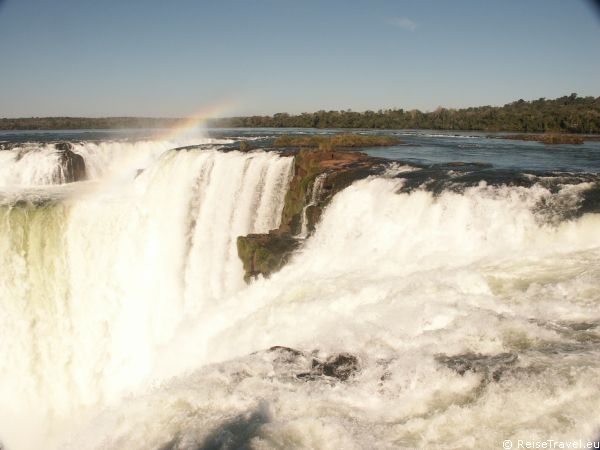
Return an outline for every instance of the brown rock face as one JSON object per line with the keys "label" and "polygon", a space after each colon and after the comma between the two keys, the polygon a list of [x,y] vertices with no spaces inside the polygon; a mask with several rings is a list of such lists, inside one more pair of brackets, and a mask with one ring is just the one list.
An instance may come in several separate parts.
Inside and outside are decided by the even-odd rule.
{"label": "brown rock face", "polygon": [[238,254],[243,262],[246,282],[258,275],[268,276],[285,265],[293,251],[297,249],[301,240],[312,233],[321,216],[323,210],[334,195],[355,181],[384,171],[386,161],[356,152],[339,151],[327,149],[314,150],[302,149],[297,152],[294,158],[294,175],[285,199],[280,228],[265,234],[255,234],[239,237],[237,242]]}
{"label": "brown rock face", "polygon": [[72,145],[69,143],[56,143],[55,147],[59,156],[59,166],[58,170],[59,172],[58,176],[62,182],[67,183],[85,180],[87,176],[86,171],[85,160],[81,155],[77,154],[72,151]]}
{"label": "brown rock face", "polygon": [[242,261],[245,273],[244,277],[245,281],[250,281],[250,279],[259,275],[267,276],[283,267],[291,254],[299,245],[299,241],[295,239],[288,233],[280,233],[273,229],[273,232],[266,234],[253,234],[238,237],[237,242],[237,246],[238,254]]}

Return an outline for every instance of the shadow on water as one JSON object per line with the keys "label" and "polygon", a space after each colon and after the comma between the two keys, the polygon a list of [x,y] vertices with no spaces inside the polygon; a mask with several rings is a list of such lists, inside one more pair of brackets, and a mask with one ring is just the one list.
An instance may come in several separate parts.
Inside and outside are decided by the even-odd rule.
{"label": "shadow on water", "polygon": [[250,444],[252,439],[257,436],[259,428],[270,421],[270,417],[266,405],[260,405],[257,410],[251,412],[238,415],[222,423],[206,437],[202,443],[194,443],[186,442],[186,435],[180,434],[160,448],[160,450],[181,450],[185,449],[202,450],[242,450],[251,449]]}

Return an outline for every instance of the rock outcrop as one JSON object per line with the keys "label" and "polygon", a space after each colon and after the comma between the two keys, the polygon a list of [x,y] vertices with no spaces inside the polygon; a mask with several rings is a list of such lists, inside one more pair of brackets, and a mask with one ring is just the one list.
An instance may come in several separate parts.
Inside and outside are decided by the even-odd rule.
{"label": "rock outcrop", "polygon": [[58,176],[61,182],[66,183],[81,181],[86,179],[86,167],[84,158],[80,155],[72,151],[72,144],[65,142],[54,144],[58,155],[59,167],[59,172]]}
{"label": "rock outcrop", "polygon": [[484,380],[489,381],[499,381],[504,372],[518,361],[518,355],[514,353],[503,353],[496,355],[486,355],[469,353],[451,356],[445,355],[436,355],[436,361],[461,375],[469,372],[482,374]]}
{"label": "rock outcrop", "polygon": [[247,283],[252,278],[260,274],[267,275],[278,270],[286,263],[289,256],[299,245],[299,241],[295,239],[288,233],[280,233],[275,230],[267,234],[253,234],[238,237],[237,242],[237,246],[238,254],[242,261],[245,273],[244,278]]}
{"label": "rock outcrop", "polygon": [[583,144],[586,139],[594,140],[594,137],[590,137],[579,135],[556,133],[543,133],[539,134],[520,134],[499,136],[503,139],[505,139],[528,141],[534,141],[549,145],[566,144],[578,145]]}
{"label": "rock outcrop", "polygon": [[274,368],[276,372],[288,372],[294,379],[306,381],[315,381],[324,380],[345,382],[360,371],[360,363],[358,357],[350,353],[341,353],[331,354],[326,358],[318,357],[318,350],[310,353],[287,347],[280,346],[276,346],[266,350],[273,355]]}
{"label": "rock outcrop", "polygon": [[[294,159],[294,174],[285,198],[280,227],[265,234],[254,234],[238,237],[237,244],[238,253],[243,263],[246,282],[259,275],[268,276],[285,265],[293,251],[299,247],[300,241],[314,231],[324,209],[334,195],[348,186],[353,182],[371,175],[382,173],[387,165],[386,161],[357,152],[318,149],[293,149]],[[315,185],[318,179],[318,190]]]}
{"label": "rock outcrop", "polygon": [[583,214],[584,213],[600,213],[600,181],[597,181],[588,191],[584,192],[581,207],[579,212]]}
{"label": "rock outcrop", "polygon": [[297,374],[295,377],[309,381],[315,380],[321,377],[328,377],[337,379],[341,381],[346,381],[360,369],[358,359],[357,357],[349,353],[339,353],[331,356],[324,361],[314,358],[313,358],[311,370],[307,372]]}

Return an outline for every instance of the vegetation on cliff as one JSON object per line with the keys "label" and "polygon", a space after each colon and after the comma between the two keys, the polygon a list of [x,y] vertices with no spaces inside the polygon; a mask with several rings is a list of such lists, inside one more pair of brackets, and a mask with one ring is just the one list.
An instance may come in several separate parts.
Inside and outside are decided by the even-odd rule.
{"label": "vegetation on cliff", "polygon": [[336,150],[301,149],[295,156],[294,167],[294,175],[285,199],[280,229],[282,231],[297,235],[301,232],[304,209],[309,204],[317,176],[321,176],[321,191],[306,218],[306,227],[308,232],[312,231],[320,216],[320,212],[329,201],[333,195],[346,187],[356,180],[372,174],[383,166],[382,160],[356,152],[347,152]]}
{"label": "vegetation on cliff", "polygon": [[[294,157],[294,174],[286,196],[279,228],[266,234],[255,234],[237,237],[237,248],[244,267],[246,281],[258,275],[267,276],[281,268],[287,261],[294,250],[298,247],[303,228],[307,234],[312,232],[321,215],[324,208],[335,194],[349,185],[354,181],[382,171],[385,167],[383,161],[357,152],[348,152],[331,149],[331,140],[321,141],[315,139],[314,144],[318,144],[320,148],[298,148]],[[319,190],[315,193],[315,183],[319,178]],[[345,138],[352,140],[352,136]]]}
{"label": "vegetation on cliff", "polygon": [[501,138],[515,140],[534,141],[550,145],[555,144],[583,144],[584,140],[581,136],[577,135],[568,134],[548,133],[543,134],[521,134],[504,136]]}
{"label": "vegetation on cliff", "polygon": [[303,135],[299,136],[285,135],[276,138],[273,143],[273,147],[296,147],[345,148],[390,146],[400,144],[400,140],[392,136],[378,136],[344,133],[329,136],[323,135]]}
{"label": "vegetation on cliff", "polygon": [[289,234],[283,233],[273,232],[266,234],[252,234],[245,236],[238,237],[237,242],[238,255],[242,261],[245,274],[243,279],[248,282],[251,278],[260,274],[267,275],[279,270],[286,262],[291,252],[299,246],[299,241],[295,239]]}

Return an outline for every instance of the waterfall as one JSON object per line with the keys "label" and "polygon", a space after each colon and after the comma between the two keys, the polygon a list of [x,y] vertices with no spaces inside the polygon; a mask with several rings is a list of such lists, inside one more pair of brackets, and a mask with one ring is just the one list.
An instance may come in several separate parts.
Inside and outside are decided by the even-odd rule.
{"label": "waterfall", "polygon": [[[94,180],[109,177],[115,178],[119,177],[126,178],[149,166],[166,151],[170,149],[191,144],[217,147],[221,144],[231,142],[231,140],[207,138],[196,138],[192,141],[180,140],[105,141],[95,142],[76,142],[67,144],[71,151],[84,158],[88,179]],[[0,150],[0,189],[20,187],[45,186],[55,184],[61,184],[65,182],[60,161],[60,154],[55,143],[42,143],[28,142],[15,145],[8,150]]]}
{"label": "waterfall", "polygon": [[305,239],[308,235],[308,219],[307,214],[308,208],[316,205],[319,200],[323,185],[327,177],[327,173],[322,173],[317,176],[314,181],[312,187],[309,201],[305,205],[302,211],[301,224],[301,230],[299,236],[299,238]]}
{"label": "waterfall", "polygon": [[19,186],[46,185],[63,183],[64,179],[58,153],[55,148],[54,144],[32,145],[25,144],[10,150],[0,150],[0,188]]}
{"label": "waterfall", "polygon": [[278,227],[284,198],[291,176],[292,158],[264,152],[243,153],[196,149],[164,152],[142,172],[128,183],[108,181],[81,195],[37,205],[24,202],[0,206],[0,322],[2,337],[0,341],[0,399],[0,437],[11,436],[11,425],[22,419],[16,411],[42,423],[51,417],[60,418],[75,416],[89,405],[108,404],[154,375],[161,362],[156,360],[157,349],[172,338],[176,330],[195,317],[205,308],[244,287],[242,266],[236,251],[236,237],[250,233],[262,233]]}
{"label": "waterfall", "polygon": [[[257,448],[494,448],[504,439],[530,439],[533,435],[555,440],[596,439],[600,384],[600,289],[600,214],[574,214],[589,189],[597,189],[596,178],[550,184],[545,176],[525,187],[477,183],[434,192],[410,186],[409,172],[396,170],[355,182],[332,198],[314,231],[280,271],[245,285],[235,238],[250,233],[264,233],[279,226],[294,159],[271,152],[222,151],[220,142],[208,142],[198,148],[169,150],[171,143],[147,144],[73,144],[73,151],[85,157],[91,181],[46,186],[25,183],[0,202],[0,439],[7,450],[47,448],[176,449],[245,447]],[[352,375],[344,380],[312,373],[319,362],[345,352],[357,361]],[[318,203],[323,177],[315,179],[308,204]],[[462,361],[463,372],[442,361]],[[270,349],[276,345],[294,349],[281,353]]]}
{"label": "waterfall", "polygon": [[[438,195],[422,190],[398,194],[402,181],[379,178],[359,181],[336,195],[301,252],[269,279],[260,280],[203,311],[196,326],[186,330],[170,353],[181,351],[181,343],[203,344],[196,355],[197,369],[99,414],[70,441],[68,448],[217,448],[220,444],[241,442],[250,448],[265,449],[276,448],[494,448],[505,439],[527,439],[532,433],[556,440],[592,439],[596,437],[600,364],[598,343],[600,258],[600,215],[592,214],[551,224],[536,212],[537,203],[574,192],[553,193],[540,185],[529,188],[477,186],[460,193],[447,191]],[[312,359],[340,352],[352,352],[360,362],[360,371],[348,382],[300,378],[296,375],[310,369]],[[514,365],[503,368],[496,381],[485,365],[461,374],[436,362],[436,355],[478,354],[493,355],[519,355]],[[306,364],[289,353],[279,354],[265,351],[276,344],[307,352]]]}

